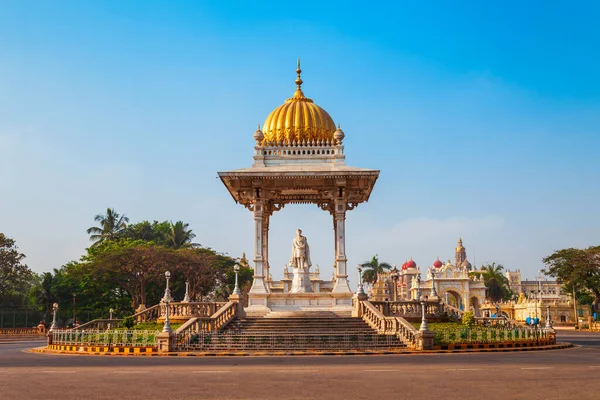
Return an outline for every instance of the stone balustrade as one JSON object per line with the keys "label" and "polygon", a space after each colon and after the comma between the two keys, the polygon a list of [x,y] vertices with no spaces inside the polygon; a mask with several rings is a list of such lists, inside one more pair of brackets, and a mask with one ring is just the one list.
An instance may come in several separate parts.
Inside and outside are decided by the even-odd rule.
{"label": "stone balustrade", "polygon": [[[227,303],[223,302],[174,302],[169,304],[169,318],[172,320],[187,320],[193,317],[203,317],[207,318],[210,317]],[[166,305],[165,303],[160,303],[160,313],[157,319],[164,321]]]}
{"label": "stone balustrade", "polygon": [[[403,300],[399,301],[381,301],[379,302],[375,301],[370,303],[379,310],[384,316],[397,316],[407,318],[421,318],[422,310],[421,302],[414,300]],[[425,302],[425,309],[426,315],[436,317],[444,314],[444,305],[438,301],[429,300]]]}
{"label": "stone balustrade", "polygon": [[225,304],[207,319],[196,317],[190,319],[176,330],[169,339],[169,345],[163,349],[159,346],[160,351],[170,351],[173,347],[183,349],[195,340],[201,332],[217,332],[223,328],[236,317],[238,308],[238,302],[232,301],[226,303],[216,303],[219,304]]}
{"label": "stone balustrade", "polygon": [[430,332],[422,332],[413,327],[408,321],[401,317],[392,317],[384,315],[381,310],[369,301],[358,301],[358,315],[381,335],[394,335],[411,349],[423,349],[430,348],[433,342],[426,344],[423,339],[423,335],[430,335]]}

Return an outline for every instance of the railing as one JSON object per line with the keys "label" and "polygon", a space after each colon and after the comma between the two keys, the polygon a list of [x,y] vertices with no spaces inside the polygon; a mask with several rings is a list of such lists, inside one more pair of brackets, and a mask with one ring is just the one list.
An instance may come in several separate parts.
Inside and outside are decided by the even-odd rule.
{"label": "railing", "polygon": [[395,317],[398,323],[396,335],[400,340],[410,348],[417,348],[419,344],[419,331],[411,324],[402,317]]}
{"label": "railing", "polygon": [[12,335],[10,336],[19,335],[40,335],[44,332],[40,332],[37,328],[0,328],[0,335]]}
{"label": "railing", "polygon": [[381,335],[396,336],[399,340],[410,348],[416,348],[419,344],[419,332],[407,321],[402,317],[393,317],[385,316],[375,305],[368,301],[359,301],[359,314],[367,324]]}
{"label": "railing", "polygon": [[223,305],[217,312],[211,315],[209,319],[205,319],[198,317],[191,318],[174,332],[172,340],[175,342],[178,347],[182,348],[183,344],[192,342],[192,338],[203,332],[217,332],[225,327],[235,318],[238,304],[235,302],[228,302]]}
{"label": "railing", "polygon": [[[210,317],[221,308],[227,304],[226,302],[176,302],[172,303],[169,303],[169,317],[175,319],[179,318],[202,317]],[[160,317],[164,318],[166,306],[164,303],[160,304]]]}
{"label": "railing", "polygon": [[396,332],[398,323],[395,318],[387,317],[373,304],[367,301],[359,301],[359,315],[362,315],[363,320],[380,334],[394,335]]}
{"label": "railing", "polygon": [[477,325],[487,327],[499,326],[509,328],[513,328],[521,326],[526,326],[525,324],[509,318],[500,316],[501,317],[476,317],[475,320]]}
{"label": "railing", "polygon": [[157,331],[126,331],[109,331],[97,330],[81,331],[61,329],[52,330],[52,344],[68,345],[83,346],[81,345],[92,346],[119,347],[151,347],[156,346],[156,336],[160,333]]}
{"label": "railing", "polygon": [[445,307],[448,314],[455,314],[456,318],[459,319],[464,315],[464,311],[458,308],[448,304],[445,304]]}
{"label": "railing", "polygon": [[201,330],[205,332],[212,332],[220,330],[232,321],[236,314],[237,307],[238,303],[230,301],[230,302],[224,304],[218,311],[211,315],[209,320],[202,320],[202,326]]}
{"label": "railing", "polygon": [[[402,300],[398,301],[375,301],[371,302],[376,308],[386,316],[416,317],[421,319],[422,307],[421,302],[414,300]],[[434,316],[441,316],[444,312],[444,306],[439,302],[427,301],[425,304],[425,310],[427,315]]]}
{"label": "railing", "polygon": [[102,330],[118,328],[122,327],[122,319],[96,319],[72,328],[74,330]]}
{"label": "railing", "polygon": [[436,344],[464,344],[483,343],[506,342],[527,342],[553,338],[553,332],[544,328],[531,328],[527,327],[505,328],[501,327],[491,328],[471,327],[473,328],[463,327],[449,328],[434,331],[436,335],[434,340]]}
{"label": "railing", "polygon": [[355,349],[390,348],[397,347],[397,342],[393,335],[379,335],[375,333],[366,333],[362,331],[354,332],[349,331],[342,333],[305,332],[301,334],[291,333],[278,333],[268,332],[257,334],[248,334],[232,332],[201,332],[186,337],[177,343],[176,350],[228,350],[232,349],[245,350],[282,350],[305,349],[339,349],[350,350]]}
{"label": "railing", "polygon": [[156,321],[160,315],[160,309],[161,305],[157,304],[134,314],[133,317],[135,321],[140,322]]}

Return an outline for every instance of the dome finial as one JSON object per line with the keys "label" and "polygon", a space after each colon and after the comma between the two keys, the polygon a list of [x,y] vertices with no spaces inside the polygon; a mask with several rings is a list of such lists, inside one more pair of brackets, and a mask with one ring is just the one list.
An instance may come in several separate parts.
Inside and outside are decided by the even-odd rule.
{"label": "dome finial", "polygon": [[301,78],[301,73],[302,71],[300,65],[300,58],[298,58],[297,65],[297,69],[296,71],[297,75],[297,79],[295,81],[297,87],[296,91],[294,95],[294,98],[305,97],[302,91],[301,86],[303,82]]}

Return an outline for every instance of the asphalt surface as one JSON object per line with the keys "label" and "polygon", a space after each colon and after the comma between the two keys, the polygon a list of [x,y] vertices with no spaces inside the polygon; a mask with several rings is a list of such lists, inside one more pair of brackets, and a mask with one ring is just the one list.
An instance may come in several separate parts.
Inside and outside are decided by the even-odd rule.
{"label": "asphalt surface", "polygon": [[545,351],[493,353],[364,356],[276,357],[228,357],[224,358],[178,357],[141,357],[62,355],[29,353],[24,350],[37,345],[33,343],[0,344],[0,399],[274,399],[278,400],[291,399],[474,399],[478,400],[513,399],[600,399],[600,333],[561,331],[557,340],[573,342],[576,348]]}

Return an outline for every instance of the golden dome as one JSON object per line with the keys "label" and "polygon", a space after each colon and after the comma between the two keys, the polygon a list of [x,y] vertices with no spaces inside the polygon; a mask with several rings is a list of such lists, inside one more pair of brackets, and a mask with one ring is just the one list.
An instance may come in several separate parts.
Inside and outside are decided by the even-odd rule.
{"label": "golden dome", "polygon": [[278,142],[329,141],[333,141],[336,127],[331,117],[325,110],[318,106],[310,99],[306,97],[301,89],[302,81],[301,76],[300,62],[298,59],[298,67],[296,71],[298,75],[296,82],[297,88],[292,98],[287,99],[284,104],[278,107],[269,114],[266,119],[263,126],[264,142]]}

